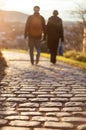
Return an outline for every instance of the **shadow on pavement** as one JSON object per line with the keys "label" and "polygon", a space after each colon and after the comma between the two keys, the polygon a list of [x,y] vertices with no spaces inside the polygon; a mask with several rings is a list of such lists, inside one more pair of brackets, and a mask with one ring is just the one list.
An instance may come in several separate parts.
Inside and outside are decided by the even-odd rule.
{"label": "shadow on pavement", "polygon": [[2,53],[1,52],[0,50],[0,83],[1,81],[4,77],[6,73],[5,74],[5,70],[7,66],[7,64],[5,58],[4,58]]}

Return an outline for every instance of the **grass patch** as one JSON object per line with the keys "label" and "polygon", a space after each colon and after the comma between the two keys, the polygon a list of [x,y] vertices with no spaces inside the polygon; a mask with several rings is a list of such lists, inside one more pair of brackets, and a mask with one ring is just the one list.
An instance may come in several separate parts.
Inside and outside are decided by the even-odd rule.
{"label": "grass patch", "polygon": [[68,58],[79,61],[86,62],[86,52],[81,52],[73,50],[71,51],[67,51],[64,55],[64,57]]}
{"label": "grass patch", "polygon": [[[72,59],[68,58],[66,58],[63,56],[57,56],[56,60],[57,59],[59,61],[72,65],[78,67],[82,69],[86,69],[86,62],[83,62]],[[50,58],[50,55],[49,54],[41,53],[41,56],[48,58]]]}

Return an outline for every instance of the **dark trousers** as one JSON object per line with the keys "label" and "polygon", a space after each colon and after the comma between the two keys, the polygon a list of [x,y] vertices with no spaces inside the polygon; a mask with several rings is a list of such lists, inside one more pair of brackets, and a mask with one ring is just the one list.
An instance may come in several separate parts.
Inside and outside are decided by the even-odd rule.
{"label": "dark trousers", "polygon": [[51,61],[54,65],[56,63],[56,59],[58,46],[58,39],[57,38],[53,39],[52,40],[52,36],[49,40],[48,38],[48,44],[47,42],[48,46],[50,55],[50,63]]}
{"label": "dark trousers", "polygon": [[28,42],[30,43],[28,43],[29,47],[30,51],[29,49],[30,53],[30,59],[32,64],[34,64],[34,48],[35,48],[37,52],[36,59],[39,59],[40,55],[41,47],[40,48],[41,41],[40,37],[39,39],[35,39],[30,37]]}
{"label": "dark trousers", "polygon": [[54,65],[56,62],[57,50],[57,49],[53,50],[50,50],[50,63],[51,61]]}

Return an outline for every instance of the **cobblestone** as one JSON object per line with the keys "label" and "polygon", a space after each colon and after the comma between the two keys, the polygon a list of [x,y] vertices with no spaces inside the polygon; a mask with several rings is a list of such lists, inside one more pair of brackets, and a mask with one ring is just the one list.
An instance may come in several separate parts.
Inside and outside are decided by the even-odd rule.
{"label": "cobblestone", "polygon": [[0,119],[0,126],[3,125],[7,124],[8,121],[4,119]]}
{"label": "cobblestone", "polygon": [[65,103],[65,106],[69,107],[78,106],[84,106],[84,103],[80,102],[69,102]]}
{"label": "cobblestone", "polygon": [[58,108],[40,108],[39,111],[44,112],[56,112],[61,110]]}
{"label": "cobblestone", "polygon": [[50,127],[53,128],[64,128],[64,129],[66,128],[71,129],[69,128],[73,128],[73,124],[64,122],[59,123],[61,122],[45,122],[45,127],[50,128]]}
{"label": "cobblestone", "polygon": [[23,108],[27,107],[31,108],[35,107],[35,108],[39,107],[39,104],[37,103],[32,103],[28,102],[30,103],[24,103],[19,105],[19,107],[25,107]]}
{"label": "cobblestone", "polygon": [[29,120],[29,117],[27,116],[8,116],[6,117],[5,118],[5,119],[12,120]]}
{"label": "cobblestone", "polygon": [[57,112],[56,115],[58,117],[67,117],[72,116],[72,114],[68,112]]}
{"label": "cobblestone", "polygon": [[[62,129],[58,129],[46,128],[41,128],[41,130],[60,130]],[[40,130],[40,128],[36,128],[33,130]]]}
{"label": "cobblestone", "polygon": [[9,127],[11,126],[7,127],[9,126],[0,128],[0,130],[30,130],[30,128],[18,127]]}
{"label": "cobblestone", "polygon": [[79,125],[78,128],[80,130],[86,130],[86,124],[82,124],[84,125]]}
{"label": "cobblestone", "polygon": [[71,112],[76,111],[82,111],[82,108],[80,107],[66,107],[61,110],[70,112],[73,111]]}
{"label": "cobblestone", "polygon": [[12,126],[17,126],[17,127],[19,126],[22,127],[20,126],[25,127],[36,127],[40,125],[40,122],[34,121],[23,121],[16,120],[12,121],[8,124]]}
{"label": "cobblestone", "polygon": [[19,114],[15,111],[9,111],[3,110],[3,107],[1,112],[0,110],[0,115],[16,115]]}
{"label": "cobblestone", "polygon": [[3,51],[4,56],[6,59],[8,64],[8,68],[4,71],[7,73],[0,83],[0,130],[54,130],[86,130],[86,70],[82,70],[77,68],[57,61],[56,65],[51,66],[49,60],[41,57],[40,61],[38,65],[34,65],[32,66],[29,61],[29,57],[28,54],[13,52],[9,52]]}
{"label": "cobblestone", "polygon": [[41,103],[40,106],[43,107],[57,107],[62,106],[62,103],[60,102],[56,103],[58,102],[46,102],[46,105],[45,103]]}
{"label": "cobblestone", "polygon": [[82,117],[84,118],[80,117],[64,117],[63,116],[62,121],[69,122],[81,122],[79,123],[83,122],[86,122],[86,118]]}
{"label": "cobblestone", "polygon": [[32,117],[32,120],[35,121],[58,121],[60,120],[55,117],[51,117],[53,116],[49,117],[37,116]]}
{"label": "cobblestone", "polygon": [[28,116],[26,115],[31,116],[38,116],[43,114],[40,112],[21,112],[21,115],[25,115]]}

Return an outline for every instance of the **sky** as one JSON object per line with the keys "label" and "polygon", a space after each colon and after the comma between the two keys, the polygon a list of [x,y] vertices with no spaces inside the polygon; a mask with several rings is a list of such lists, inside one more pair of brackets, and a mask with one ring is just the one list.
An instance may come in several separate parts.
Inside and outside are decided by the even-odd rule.
{"label": "sky", "polygon": [[86,0],[0,0],[0,9],[9,10],[13,11],[11,10],[22,12],[28,14],[32,14],[33,12],[33,7],[36,5],[40,6],[40,14],[44,16],[46,18],[47,18],[52,15],[53,10],[56,9],[60,12],[59,13],[60,17],[64,19],[65,20],[70,19],[70,17],[68,13],[70,11],[76,9],[78,4],[84,7],[86,7]]}

